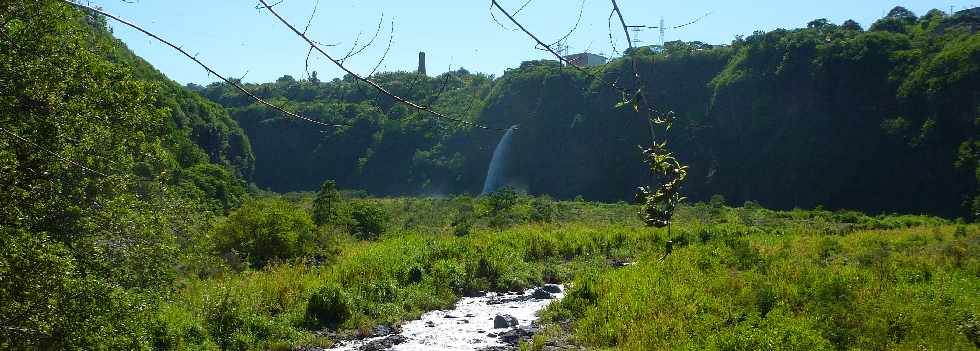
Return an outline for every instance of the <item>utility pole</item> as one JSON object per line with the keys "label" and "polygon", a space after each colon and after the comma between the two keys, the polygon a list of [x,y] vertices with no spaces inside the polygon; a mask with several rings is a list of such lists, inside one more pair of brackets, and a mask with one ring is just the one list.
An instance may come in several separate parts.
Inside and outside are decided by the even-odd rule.
{"label": "utility pole", "polygon": [[662,16],[660,19],[659,27],[660,41],[661,48],[664,44],[665,40],[665,29],[666,31],[664,19]]}

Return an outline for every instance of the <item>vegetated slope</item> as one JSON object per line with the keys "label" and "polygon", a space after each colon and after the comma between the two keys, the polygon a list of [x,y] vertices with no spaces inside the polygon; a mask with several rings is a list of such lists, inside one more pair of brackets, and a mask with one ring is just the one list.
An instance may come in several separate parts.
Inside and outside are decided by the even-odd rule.
{"label": "vegetated slope", "polygon": [[0,172],[0,334],[0,349],[143,349],[151,347],[159,302],[170,290],[177,275],[211,265],[209,248],[202,244],[212,217],[239,205],[246,194],[241,175],[251,167],[247,139],[239,132],[239,145],[207,142],[212,137],[233,139],[235,124],[215,105],[150,72],[106,32],[104,19],[84,14],[61,2],[17,0],[0,4]]}
{"label": "vegetated slope", "polygon": [[131,69],[134,78],[154,83],[155,87],[153,93],[156,98],[157,107],[166,109],[171,114],[167,125],[168,142],[177,153],[177,157],[182,167],[188,167],[201,162],[209,162],[225,166],[237,176],[246,179],[250,178],[254,169],[254,158],[248,138],[237,122],[233,120],[223,108],[195,92],[172,81],[143,59],[137,56],[121,41],[113,36],[110,30],[103,20],[92,20],[90,27],[92,33],[88,36],[89,40],[99,43],[104,50],[102,54],[112,62]]}
{"label": "vegetated slope", "polygon": [[149,83],[150,94],[155,108],[163,110],[168,116],[161,128],[162,134],[162,145],[169,150],[176,162],[169,180],[189,196],[200,198],[212,207],[227,210],[241,204],[246,189],[244,182],[250,179],[254,170],[254,157],[250,143],[244,131],[228,114],[223,107],[180,85],[166,77],[147,62],[130,51],[124,43],[113,36],[103,17],[87,17],[83,29],[85,39],[95,53],[131,72],[132,78]]}
{"label": "vegetated slope", "polygon": [[[852,21],[839,26],[819,19],[801,29],[758,32],[722,47],[673,41],[661,48],[641,47],[604,66],[593,69],[606,80],[631,88],[634,61],[645,84],[643,88],[659,110],[676,112],[677,121],[670,133],[673,147],[692,168],[685,193],[699,201],[720,193],[734,203],[752,200],[777,208],[825,206],[873,211],[927,212],[950,216],[973,216],[980,208],[978,165],[980,49],[979,19],[973,15],[948,16],[935,10],[919,18],[899,7],[866,31]],[[321,179],[336,179],[343,188],[362,188],[376,194],[477,193],[499,134],[440,121],[406,109],[349,78],[327,82],[284,78],[274,83],[250,86],[262,95],[295,105],[324,120],[353,122],[355,127],[323,132],[282,118],[231,94],[227,86],[216,84],[205,88],[205,95],[229,108],[252,138],[257,154],[256,184],[280,191],[314,189]],[[459,71],[432,78],[409,73],[390,73],[377,78],[399,94],[429,103],[451,114],[498,128],[521,124],[514,136],[512,183],[533,193],[569,198],[579,195],[598,200],[626,200],[647,180],[636,145],[648,144],[647,122],[628,108],[616,109],[619,93],[573,69],[562,69],[553,61],[527,62],[495,79]]]}

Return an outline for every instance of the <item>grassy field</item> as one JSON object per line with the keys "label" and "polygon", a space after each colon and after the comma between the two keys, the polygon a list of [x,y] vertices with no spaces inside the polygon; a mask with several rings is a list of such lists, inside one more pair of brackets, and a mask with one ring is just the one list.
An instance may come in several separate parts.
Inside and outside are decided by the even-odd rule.
{"label": "grassy field", "polygon": [[[980,345],[980,227],[924,216],[867,216],[859,213],[812,210],[772,211],[748,204],[736,209],[717,203],[688,205],[680,208],[672,230],[643,227],[633,205],[563,201],[514,195],[484,198],[355,198],[350,201],[381,207],[388,217],[385,231],[377,240],[360,240],[339,230],[334,234],[340,254],[325,261],[297,260],[272,264],[260,269],[233,270],[183,279],[175,297],[159,311],[159,347],[187,349],[287,349],[304,346],[328,346],[333,340],[321,330],[365,331],[379,324],[392,325],[430,310],[449,307],[461,296],[482,291],[513,291],[552,281],[571,285],[568,297],[543,312],[546,331],[530,348],[556,343],[588,349],[972,349]],[[281,197],[302,208],[310,208],[313,194],[286,194]],[[673,241],[673,253],[663,258],[666,241]],[[624,268],[614,268],[611,262],[636,262]]]}

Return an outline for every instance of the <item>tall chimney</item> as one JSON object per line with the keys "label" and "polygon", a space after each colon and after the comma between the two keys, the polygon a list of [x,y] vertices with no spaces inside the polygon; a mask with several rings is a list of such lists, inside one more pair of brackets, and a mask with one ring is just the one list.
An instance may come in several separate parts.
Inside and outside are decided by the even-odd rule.
{"label": "tall chimney", "polygon": [[418,73],[422,75],[426,75],[425,57],[425,53],[423,52],[419,52],[418,67]]}

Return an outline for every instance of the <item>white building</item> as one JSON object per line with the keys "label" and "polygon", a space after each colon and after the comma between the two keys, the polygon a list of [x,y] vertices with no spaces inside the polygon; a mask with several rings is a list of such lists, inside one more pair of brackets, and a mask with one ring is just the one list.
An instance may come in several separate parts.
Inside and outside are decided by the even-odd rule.
{"label": "white building", "polygon": [[602,56],[590,53],[584,52],[586,53],[581,53],[564,56],[564,59],[571,65],[582,67],[589,66],[601,65],[606,63],[608,59]]}

